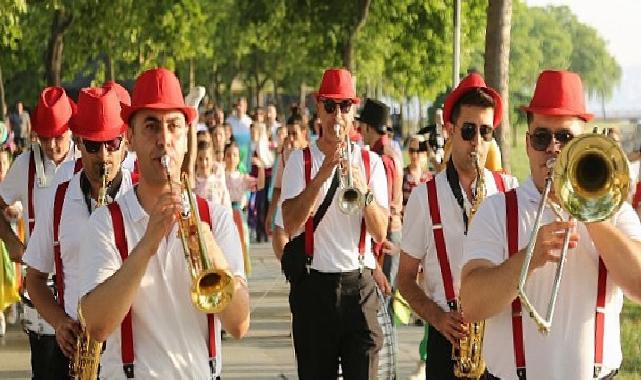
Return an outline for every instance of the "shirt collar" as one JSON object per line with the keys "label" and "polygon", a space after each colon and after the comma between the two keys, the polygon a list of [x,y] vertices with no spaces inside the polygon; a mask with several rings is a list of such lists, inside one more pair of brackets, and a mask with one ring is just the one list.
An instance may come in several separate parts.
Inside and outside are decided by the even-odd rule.
{"label": "shirt collar", "polygon": [[148,215],[140,203],[138,199],[136,191],[135,192],[136,187],[134,187],[121,197],[122,201],[127,209],[131,217],[134,222],[139,222],[148,217]]}
{"label": "shirt collar", "polygon": [[529,202],[534,203],[539,203],[541,198],[541,194],[534,183],[532,177],[528,177],[520,187],[523,194]]}

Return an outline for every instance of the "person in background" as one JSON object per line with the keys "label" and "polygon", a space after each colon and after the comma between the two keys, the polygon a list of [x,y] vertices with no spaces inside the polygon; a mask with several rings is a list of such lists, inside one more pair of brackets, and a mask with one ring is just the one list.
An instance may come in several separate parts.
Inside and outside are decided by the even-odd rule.
{"label": "person in background", "polygon": [[223,163],[215,161],[213,157],[212,143],[205,141],[199,141],[197,147],[197,151],[195,171],[195,181],[194,192],[198,195],[208,200],[209,202],[227,207],[231,212],[231,202],[225,179],[225,172]]}
{"label": "person in background", "polygon": [[265,229],[265,222],[269,206],[267,195],[268,190],[271,185],[272,175],[272,168],[274,160],[273,154],[269,148],[269,140],[266,129],[266,125],[257,120],[251,127],[251,132],[252,138],[250,147],[252,159],[257,158],[261,162],[261,167],[256,166],[254,160],[252,161],[250,174],[255,177],[259,176],[258,170],[264,170],[264,186],[251,194],[248,210],[248,220],[250,228],[255,232],[255,241],[259,243],[268,241],[268,235]]}
{"label": "person in background", "polygon": [[252,123],[252,119],[247,114],[247,101],[245,97],[239,97],[234,105],[234,113],[228,117],[226,122],[231,126],[231,135],[236,143],[240,153],[241,171],[246,172],[249,167],[251,154],[250,149],[250,143],[251,139],[250,132],[250,127]]}
{"label": "person in background", "polygon": [[[5,335],[6,327],[6,322],[15,323],[15,313],[16,315],[15,305],[20,299],[18,290],[21,283],[21,270],[19,264],[12,262],[7,249],[3,241],[0,241],[0,337]],[[11,151],[4,149],[0,149],[0,183],[4,180],[11,163]],[[21,205],[18,203],[6,208],[4,213],[0,217],[4,217],[8,221],[15,221],[19,216],[21,212]],[[9,317],[5,318],[5,310],[8,309],[13,318]]]}
{"label": "person in background", "polygon": [[266,109],[266,121],[267,131],[269,135],[270,140],[273,146],[279,146],[282,142],[281,136],[278,135],[278,131],[281,125],[278,121],[278,115],[276,107],[274,104],[269,104]]}
{"label": "person in background", "polygon": [[211,131],[211,147],[213,160],[220,163],[224,162],[224,150],[227,143],[225,133],[225,129],[224,125],[215,125]]}

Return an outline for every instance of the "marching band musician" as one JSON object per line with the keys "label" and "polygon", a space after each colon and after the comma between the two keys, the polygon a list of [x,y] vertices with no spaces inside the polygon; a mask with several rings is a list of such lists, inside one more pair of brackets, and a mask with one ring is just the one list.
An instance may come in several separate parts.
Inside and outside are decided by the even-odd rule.
{"label": "marching band musician", "polygon": [[204,240],[212,267],[231,274],[232,296],[228,306],[218,314],[207,314],[198,310],[191,302],[190,291],[191,286],[190,265],[185,258],[186,252],[178,236],[180,212],[184,210],[181,203],[182,184],[177,183],[183,158],[187,150],[187,128],[196,116],[196,109],[185,105],[178,80],[169,70],[159,68],[143,72],[135,83],[131,106],[122,106],[122,119],[130,125],[126,135],[138,157],[140,175],[138,185],[109,206],[95,211],[90,218],[86,239],[83,245],[81,290],[88,293],[82,298],[81,307],[86,323],[87,334],[100,341],[107,341],[101,361],[101,378],[108,379],[136,378],[141,379],[215,379],[220,375],[222,366],[220,343],[221,325],[232,336],[239,338],[245,335],[249,326],[249,295],[243,267],[240,241],[229,211],[223,206],[198,202]]}
{"label": "marching band musician", "polygon": [[[33,131],[40,144],[32,144],[32,149],[23,153],[13,162],[5,179],[0,185],[0,209],[4,211],[8,206],[19,200],[23,207],[23,219],[26,224],[24,246],[4,217],[0,219],[0,237],[5,243],[12,260],[21,263],[24,251],[35,226],[37,210],[50,208],[46,201],[48,192],[59,177],[67,181],[73,174],[74,166],[61,165],[65,162],[75,160],[76,151],[68,126],[69,119],[75,111],[75,104],[66,94],[62,87],[47,87],[41,93],[32,120]],[[25,325],[29,338],[33,379],[57,378],[55,374],[66,374],[67,368],[58,364],[54,359],[57,348],[55,333],[53,327],[46,323],[33,307],[26,295],[22,298],[25,305]]]}
{"label": "marching band musician", "polygon": [[[530,105],[521,109],[527,113],[528,129],[525,139],[532,177],[514,191],[492,197],[484,202],[471,226],[464,247],[461,288],[461,299],[466,318],[472,321],[486,319],[484,353],[490,379],[613,379],[622,361],[619,328],[619,317],[623,302],[623,292],[636,303],[641,301],[641,223],[629,204],[625,203],[609,218],[601,222],[586,223],[567,221],[567,212],[559,211],[565,220],[559,221],[553,209],[554,205],[546,204],[541,215],[541,227],[536,235],[526,288],[530,299],[537,310],[544,311],[549,299],[561,248],[567,230],[571,229],[568,252],[551,329],[547,335],[540,334],[534,321],[529,317],[517,296],[517,287],[524,259],[548,174],[548,160],[556,157],[564,146],[583,131],[586,123],[593,118],[585,109],[582,82],[577,74],[565,71],[545,71],[540,74]],[[550,199],[555,200],[558,195],[552,191]]]}
{"label": "marching band musician", "polygon": [[[324,73],[319,90],[316,94],[317,106],[322,126],[319,140],[305,149],[292,152],[285,166],[282,181],[282,215],[285,231],[291,236],[296,236],[305,231],[312,214],[325,204],[326,213],[313,234],[308,228],[304,236],[313,245],[303,252],[297,251],[296,255],[310,255],[306,272],[298,281],[292,282],[289,300],[293,318],[293,335],[299,378],[303,380],[337,378],[339,358],[345,380],[377,378],[378,356],[383,337],[377,318],[379,303],[376,286],[387,282],[371,251],[371,238],[380,243],[386,237],[388,214],[387,186],[382,161],[376,154],[362,153],[360,148],[354,146],[351,164],[340,152],[352,127],[354,103],[359,101],[355,94],[351,73],[344,69],[327,69]],[[339,163],[344,166],[351,165],[353,169],[353,184],[363,195],[363,208],[350,215],[343,214],[338,207],[338,191],[332,196],[330,191],[336,190],[340,174]],[[283,259],[289,254],[286,247]]]}
{"label": "marching band musician", "polygon": [[[120,117],[120,103],[115,91],[102,88],[85,88],[80,92],[77,112],[69,123],[81,155],[83,170],[75,174],[71,180],[52,187],[47,203],[50,207],[38,209],[38,222],[22,260],[28,265],[26,285],[33,302],[39,312],[55,328],[58,347],[56,360],[67,364],[62,367],[67,369],[69,360],[74,354],[76,337],[78,333],[77,310],[79,295],[79,279],[81,270],[79,266],[81,241],[86,237],[84,229],[93,210],[98,206],[99,194],[102,188],[109,202],[132,188],[130,172],[119,170],[126,146],[123,140],[126,126]],[[55,273],[57,300],[47,286],[48,273]],[[68,378],[59,373],[59,378]]]}
{"label": "marching band musician", "polygon": [[[400,291],[416,313],[429,323],[426,370],[426,379],[455,379],[452,358],[452,348],[467,331],[464,315],[457,304],[459,285],[459,273],[457,269],[463,253],[463,242],[473,210],[482,200],[482,191],[489,195],[517,185],[516,178],[483,169],[490,143],[493,137],[493,129],[499,125],[502,117],[502,102],[500,96],[494,89],[487,87],[482,77],[474,72],[465,78],[445,99],[444,118],[451,142],[451,154],[445,169],[428,182],[417,186],[412,192],[405,208],[401,247],[402,251],[398,278]],[[416,283],[420,263],[424,269],[424,290]]]}

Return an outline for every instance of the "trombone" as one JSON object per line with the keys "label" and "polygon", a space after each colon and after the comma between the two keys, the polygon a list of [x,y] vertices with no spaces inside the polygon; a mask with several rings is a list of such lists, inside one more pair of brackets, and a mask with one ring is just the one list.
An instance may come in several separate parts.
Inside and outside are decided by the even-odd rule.
{"label": "trombone", "polygon": [[[625,200],[629,191],[629,170],[625,154],[616,142],[609,137],[594,133],[579,136],[570,141],[561,151],[558,158],[548,160],[547,166],[550,171],[545,184],[521,270],[518,287],[518,297],[537,325],[540,332],[546,335],[550,331],[570,237],[571,231],[566,232],[545,317],[540,314],[532,304],[525,290],[526,283],[538,232],[541,226],[541,217],[547,202],[559,219],[563,220],[560,209],[566,210],[570,217],[582,222],[597,222],[607,219],[617,211]],[[553,203],[548,197],[553,185],[557,203]]]}

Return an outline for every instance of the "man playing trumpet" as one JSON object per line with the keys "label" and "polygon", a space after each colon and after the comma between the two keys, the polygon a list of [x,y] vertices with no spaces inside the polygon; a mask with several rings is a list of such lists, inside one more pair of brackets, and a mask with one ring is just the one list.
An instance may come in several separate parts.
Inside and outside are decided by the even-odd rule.
{"label": "man playing trumpet", "polygon": [[[54,360],[67,362],[74,354],[76,339],[80,329],[77,320],[77,308],[79,296],[79,280],[82,270],[79,264],[81,254],[80,245],[86,237],[83,227],[88,221],[91,214],[96,208],[128,191],[132,186],[129,172],[120,170],[124,149],[123,137],[126,127],[120,116],[120,103],[115,91],[102,88],[87,88],[80,90],[78,112],[71,118],[70,127],[81,153],[83,170],[75,174],[72,179],[52,188],[48,203],[49,207],[39,209],[38,222],[22,260],[28,265],[26,285],[33,302],[39,312],[55,328],[57,344],[64,355]],[[47,285],[48,273],[55,273],[57,295],[53,295]]]}
{"label": "man playing trumpet", "polygon": [[[462,257],[464,236],[467,232],[468,224],[483,197],[482,193],[489,195],[517,185],[514,178],[483,169],[488,149],[493,136],[493,129],[500,124],[502,113],[502,103],[499,94],[487,86],[481,76],[474,73],[466,77],[446,98],[444,112],[446,127],[451,139],[452,152],[445,169],[427,183],[417,186],[412,192],[405,209],[401,247],[402,251],[398,278],[400,291],[418,315],[429,323],[429,336],[427,348],[426,375],[428,379],[455,379],[452,357],[452,346],[457,347],[460,339],[468,333],[464,315],[458,306],[459,266]],[[416,281],[418,269],[421,262],[424,268],[425,288],[421,288]]]}
{"label": "man playing trumpet", "polygon": [[[583,223],[568,221],[567,212],[558,208],[559,197],[573,194],[550,194],[551,203],[542,203],[542,194],[550,172],[549,161],[566,152],[563,148],[584,131],[585,123],[593,118],[585,109],[581,79],[577,74],[565,71],[544,71],[539,77],[530,106],[521,108],[529,116],[526,143],[532,177],[514,191],[492,197],[484,203],[474,219],[465,242],[461,286],[461,299],[466,318],[472,321],[486,319],[484,353],[490,379],[613,379],[622,361],[619,331],[619,319],[624,293],[636,302],[641,301],[641,223],[629,204],[625,203],[607,219],[599,222]],[[530,319],[516,294],[528,243],[532,240],[533,248],[525,290],[536,310],[544,310],[549,299],[565,238],[569,249],[550,330],[546,336],[538,332],[542,325]],[[540,207],[543,211],[540,215],[542,228],[530,239]],[[563,174],[562,182],[577,174],[571,171]],[[617,153],[613,150],[606,153],[608,160]],[[624,170],[623,165],[613,170]]]}
{"label": "man playing trumpet", "polygon": [[[185,105],[177,78],[168,70],[160,68],[146,71],[135,82],[131,106],[124,106],[121,115],[129,125],[127,137],[138,158],[140,173],[139,184],[110,206],[97,210],[92,216],[86,231],[88,237],[83,244],[81,290],[87,293],[80,302],[88,334],[98,341],[108,341],[101,360],[101,378],[116,379],[130,378],[197,379],[217,378],[221,372],[220,326],[237,339],[245,335],[249,326],[249,295],[243,267],[240,242],[229,211],[223,207],[198,201],[198,208],[184,209],[183,183],[178,183],[182,161],[187,149],[188,126],[196,116],[196,109]],[[229,303],[217,314],[208,314],[197,309],[203,303],[192,302],[194,280],[189,262],[201,254],[219,273],[226,273],[225,293],[220,295]],[[193,231],[185,231],[181,218],[185,213],[200,214],[203,248],[196,252],[184,248],[179,235],[191,235]],[[204,295],[209,285],[216,286],[216,282],[198,283],[200,295]],[[231,280],[231,296],[226,292]]]}

